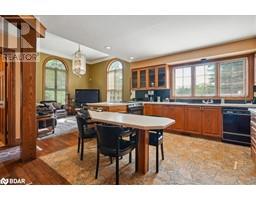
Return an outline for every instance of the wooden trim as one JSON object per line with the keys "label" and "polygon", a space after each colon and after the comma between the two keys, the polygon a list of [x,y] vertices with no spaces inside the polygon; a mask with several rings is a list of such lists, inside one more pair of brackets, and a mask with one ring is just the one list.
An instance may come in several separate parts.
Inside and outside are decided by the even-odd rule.
{"label": "wooden trim", "polygon": [[246,54],[256,52],[256,39],[255,37],[251,37],[251,38],[229,42],[216,45],[212,45],[212,46],[196,48],[171,54],[144,60],[131,63],[131,69],[137,69],[142,68],[147,66],[158,65],[168,64],[175,63],[181,63],[181,62],[185,63],[197,60],[197,61],[203,58],[213,58],[230,57],[230,56]]}
{"label": "wooden trim", "polygon": [[[6,66],[6,114],[6,130],[8,130],[7,141],[6,147],[7,146],[8,147],[13,146],[17,144],[16,141],[16,106],[15,98],[16,100],[15,90],[16,86],[15,85],[16,81],[15,72],[15,63],[13,62],[7,61],[3,58],[3,62]],[[4,52],[11,53],[15,53],[13,50],[4,48],[0,48],[0,55],[1,57]]]}
{"label": "wooden trim", "polygon": [[[181,65],[176,65],[170,66],[170,70],[172,73],[172,84],[173,82],[172,88],[173,92],[171,96],[171,98],[180,99],[208,99],[206,98],[218,99],[223,98],[227,100],[252,100],[253,96],[254,75],[254,54],[248,54],[246,55],[234,56],[221,59],[216,59],[207,61],[208,65],[210,63],[216,63],[216,91],[216,95],[212,96],[195,96],[195,81],[195,77],[194,66],[197,64],[201,64],[202,62],[185,63]],[[220,96],[220,63],[228,60],[232,60],[239,59],[243,59],[241,58],[246,58],[246,75],[247,73],[246,80],[246,91],[247,95],[246,97],[240,96]],[[175,84],[174,80],[175,80],[173,71],[175,70],[173,69],[186,67],[188,66],[192,66],[191,71],[192,69],[192,95],[190,96],[174,96],[174,92]]]}
{"label": "wooden trim", "polygon": [[[36,140],[37,136],[36,115],[36,61],[32,62],[21,62],[22,86],[22,92],[21,115],[21,160],[26,161],[31,160],[36,158]],[[36,31],[31,29],[30,33],[23,36],[29,43],[33,48],[26,49],[21,45],[21,52],[27,52],[36,53]]]}
{"label": "wooden trim", "polygon": [[61,58],[56,56],[48,56],[48,57],[44,59],[42,67],[43,72],[42,81],[42,99],[45,100],[45,87],[46,67],[47,62],[51,60],[57,60],[63,63],[65,67],[66,71],[66,94],[68,94],[69,77],[69,71],[68,66],[64,59]]}
{"label": "wooden trim", "polygon": [[29,25],[33,30],[35,30],[37,38],[38,37],[44,38],[45,37],[46,27],[37,19],[32,15],[0,15],[6,20],[11,23],[18,28],[21,28],[17,26],[21,25],[19,24],[21,23],[25,23]]}

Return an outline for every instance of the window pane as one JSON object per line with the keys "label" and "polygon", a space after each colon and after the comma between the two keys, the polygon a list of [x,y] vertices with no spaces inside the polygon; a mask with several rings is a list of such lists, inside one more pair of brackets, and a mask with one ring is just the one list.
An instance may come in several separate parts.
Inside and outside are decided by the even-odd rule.
{"label": "window pane", "polygon": [[64,71],[57,71],[57,89],[65,89],[66,87],[66,72]]}
{"label": "window pane", "polygon": [[246,64],[245,59],[241,59],[239,60],[231,61],[227,61],[220,64],[220,95],[223,96],[245,96],[246,94],[246,81],[245,83],[246,77]]}
{"label": "window pane", "polygon": [[66,69],[64,63],[61,62],[61,61],[54,59],[47,61],[45,68],[45,100],[56,100],[58,103],[65,104],[66,90]]}
{"label": "window pane", "polygon": [[107,96],[108,101],[122,101],[123,80],[123,67],[121,62],[117,61],[115,61],[109,66],[108,71],[107,77],[108,81]]}
{"label": "window pane", "polygon": [[184,68],[179,68],[175,69],[175,91],[174,91],[176,96],[190,96],[192,95],[191,82],[191,67],[188,67]]}
{"label": "window pane", "polygon": [[45,90],[45,100],[55,100],[55,94],[54,90]]}
{"label": "window pane", "polygon": [[51,59],[53,60],[49,60],[46,64],[46,68],[56,69],[66,71],[65,65],[60,61],[55,59]]}
{"label": "window pane", "polygon": [[46,75],[45,80],[45,84],[46,88],[50,89],[54,89],[55,87],[55,71],[51,69],[46,69],[46,73],[45,73]]}
{"label": "window pane", "polygon": [[66,92],[64,91],[57,91],[57,102],[63,104],[65,104],[66,94]]}
{"label": "window pane", "polygon": [[216,94],[216,68],[214,64],[207,64],[203,65],[195,66],[195,95],[198,96],[215,96]]}

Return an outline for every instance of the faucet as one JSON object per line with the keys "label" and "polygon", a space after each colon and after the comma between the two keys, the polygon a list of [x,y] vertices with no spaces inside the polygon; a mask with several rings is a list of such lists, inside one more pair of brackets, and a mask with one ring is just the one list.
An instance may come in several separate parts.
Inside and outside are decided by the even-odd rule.
{"label": "faucet", "polygon": [[202,103],[206,104],[210,104],[214,103],[213,99],[208,99],[206,100],[202,100]]}

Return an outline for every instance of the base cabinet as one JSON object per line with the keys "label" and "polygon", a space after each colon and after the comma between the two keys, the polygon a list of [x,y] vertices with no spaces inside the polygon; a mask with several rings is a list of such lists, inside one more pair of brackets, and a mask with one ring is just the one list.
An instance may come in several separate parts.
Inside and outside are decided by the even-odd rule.
{"label": "base cabinet", "polygon": [[185,109],[185,130],[183,131],[196,134],[201,134],[202,132],[202,111],[201,107],[195,106],[187,106]]}
{"label": "base cabinet", "polygon": [[144,114],[149,115],[160,116],[169,118],[173,119],[177,122],[165,130],[169,131],[173,131],[196,134],[199,135],[204,135],[216,137],[220,138],[222,133],[222,115],[220,107],[200,106],[195,106],[173,105],[164,105],[144,104]]}
{"label": "base cabinet", "polygon": [[221,108],[205,107],[203,107],[202,110],[202,134],[211,136],[215,136],[219,137],[221,136],[222,124],[222,115]]}
{"label": "base cabinet", "polygon": [[165,105],[167,106],[163,106],[163,116],[169,118],[174,119],[176,121],[174,125],[169,126],[167,129],[167,131],[183,131],[184,129],[185,115],[184,110],[184,106],[171,106]]}
{"label": "base cabinet", "polygon": [[256,164],[256,114],[252,113],[251,118],[251,155],[253,159],[255,162]]}

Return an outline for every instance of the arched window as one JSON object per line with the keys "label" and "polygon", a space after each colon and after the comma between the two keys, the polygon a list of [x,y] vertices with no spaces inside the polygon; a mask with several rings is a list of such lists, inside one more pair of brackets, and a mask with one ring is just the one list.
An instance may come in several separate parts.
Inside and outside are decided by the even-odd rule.
{"label": "arched window", "polygon": [[47,100],[54,100],[58,102],[58,103],[65,104],[66,96],[66,87],[67,73],[66,68],[64,63],[59,60],[55,59],[50,59],[52,60],[47,61],[45,65],[45,82],[44,99]]}
{"label": "arched window", "polygon": [[108,67],[107,72],[107,100],[110,102],[118,102],[122,101],[123,93],[123,64],[119,61],[112,61]]}

